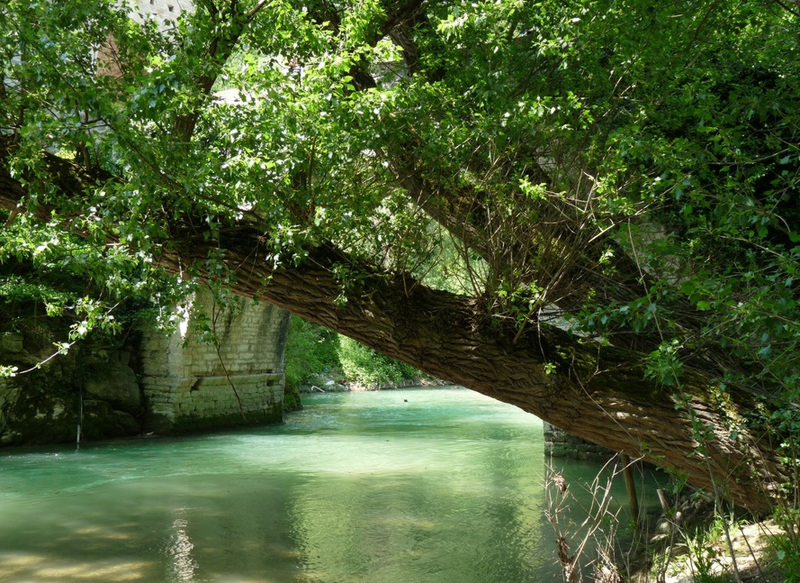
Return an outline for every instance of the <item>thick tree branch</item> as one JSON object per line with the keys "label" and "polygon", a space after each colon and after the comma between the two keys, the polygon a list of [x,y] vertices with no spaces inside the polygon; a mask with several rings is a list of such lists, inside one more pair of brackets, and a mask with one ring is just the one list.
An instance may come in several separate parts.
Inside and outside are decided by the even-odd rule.
{"label": "thick tree branch", "polygon": [[[628,452],[685,473],[694,485],[710,487],[713,481],[726,484],[724,494],[738,504],[757,512],[769,511],[779,484],[788,479],[775,452],[752,436],[731,437],[726,428],[728,419],[743,418],[755,404],[748,392],[731,387],[724,407],[714,396],[713,380],[700,370],[686,369],[681,390],[673,390],[645,380],[645,362],[639,353],[598,344],[542,323],[515,344],[516,329],[497,326],[474,300],[417,284],[410,289],[403,277],[376,272],[333,247],[323,246],[312,250],[307,260],[297,267],[270,269],[261,258],[266,254],[256,230],[236,229],[222,235],[219,245],[225,252],[226,263],[236,274],[235,292],[262,299],[357,340],[382,353],[482,393],[517,406],[572,433],[616,450]],[[209,248],[194,239],[169,248],[162,259],[175,269],[180,265],[200,264]],[[339,281],[333,274],[342,263],[357,271],[356,283]]]}
{"label": "thick tree branch", "polygon": [[183,142],[188,142],[194,134],[196,126],[203,111],[203,107],[210,95],[214,85],[225,64],[232,55],[245,31],[247,26],[263,7],[264,3],[259,3],[248,12],[244,14],[238,2],[233,0],[225,10],[218,10],[212,2],[208,8],[219,32],[208,41],[205,67],[194,83],[200,94],[200,104],[190,113],[177,116],[174,123],[174,131],[176,139]]}
{"label": "thick tree branch", "polygon": [[[789,480],[772,446],[742,431],[736,440],[726,430],[729,420],[745,418],[754,405],[751,393],[734,387],[728,389],[722,404],[710,375],[687,367],[679,391],[645,380],[645,363],[641,353],[597,344],[540,322],[520,337],[516,328],[497,322],[476,300],[419,285],[408,286],[408,277],[381,272],[326,244],[312,250],[299,266],[274,268],[268,257],[261,229],[250,225],[223,229],[218,239],[204,237],[196,232],[173,233],[173,239],[164,243],[160,262],[176,273],[194,265],[201,275],[210,255],[220,255],[236,277],[232,289],[243,296],[257,297],[358,340],[384,354],[516,406],[586,439],[680,470],[696,485],[726,484],[724,494],[737,503],[756,512],[769,511],[777,493],[777,485]],[[53,160],[53,182],[76,197],[97,179],[64,159]],[[9,174],[6,159],[9,144],[4,144],[0,170],[0,208],[13,209],[24,199],[27,189]],[[343,282],[335,275],[343,264],[358,276]]]}

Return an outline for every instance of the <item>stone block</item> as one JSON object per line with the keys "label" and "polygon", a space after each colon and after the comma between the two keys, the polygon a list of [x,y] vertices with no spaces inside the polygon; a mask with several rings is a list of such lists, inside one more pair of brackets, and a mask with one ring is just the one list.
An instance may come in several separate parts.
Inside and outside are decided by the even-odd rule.
{"label": "stone block", "polygon": [[23,337],[21,334],[9,333],[0,334],[0,352],[7,353],[18,353],[24,351],[23,342]]}
{"label": "stone block", "polygon": [[86,394],[110,403],[115,409],[136,415],[140,412],[142,406],[140,388],[134,372],[130,367],[117,360],[112,360],[105,363],[88,367],[85,388]]}

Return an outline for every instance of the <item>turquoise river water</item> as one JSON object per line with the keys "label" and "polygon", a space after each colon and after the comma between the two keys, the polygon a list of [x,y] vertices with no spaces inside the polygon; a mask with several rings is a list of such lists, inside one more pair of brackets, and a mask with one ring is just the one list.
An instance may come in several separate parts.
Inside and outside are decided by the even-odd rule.
{"label": "turquoise river water", "polygon": [[[541,420],[512,407],[464,389],[451,388],[312,395],[305,398],[305,411],[290,414],[281,426],[176,439],[147,439],[68,448],[17,450],[0,454],[0,581],[7,583],[149,582],[290,583],[517,583],[558,581],[553,530],[545,517],[544,458]],[[571,462],[562,469],[575,493],[597,473],[598,465]],[[624,500],[622,479],[615,491]]]}

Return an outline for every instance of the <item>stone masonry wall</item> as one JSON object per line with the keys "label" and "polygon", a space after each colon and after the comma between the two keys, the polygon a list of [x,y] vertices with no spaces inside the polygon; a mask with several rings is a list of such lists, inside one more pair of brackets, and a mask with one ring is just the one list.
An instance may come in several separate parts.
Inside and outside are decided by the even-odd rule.
{"label": "stone masonry wall", "polygon": [[236,310],[224,310],[212,325],[206,321],[206,328],[213,328],[220,345],[219,353],[213,343],[204,343],[198,339],[204,325],[204,318],[211,318],[217,310],[209,294],[202,294],[194,300],[188,321],[184,322],[180,332],[170,337],[154,332],[145,332],[141,347],[142,376],[141,382],[146,404],[145,431],[168,432],[219,428],[240,425],[282,421],[283,411],[284,378],[283,369],[283,351],[289,314],[267,304],[242,300]]}
{"label": "stone masonry wall", "polygon": [[[144,431],[172,432],[217,428],[282,420],[284,387],[283,350],[288,322],[288,314],[272,306],[243,301],[238,311],[223,313],[214,326],[220,349],[218,353],[214,345],[197,341],[199,314],[210,315],[214,307],[209,293],[195,298],[190,319],[180,333],[168,338],[156,332],[145,333],[141,346],[141,384],[145,402]],[[193,10],[193,2],[189,0],[134,0],[131,16],[138,21],[142,16],[153,18],[164,27],[172,25],[182,12]]]}
{"label": "stone masonry wall", "polygon": [[55,356],[53,343],[67,338],[70,321],[64,318],[42,316],[43,309],[32,304],[6,304],[2,308],[9,321],[0,322],[0,363],[28,372],[9,378],[0,378],[0,446],[10,446],[100,439],[137,435],[140,431],[142,405],[139,386],[135,373],[129,365],[134,348],[129,342],[131,337],[93,335],[71,348],[67,354]]}
{"label": "stone masonry wall", "polygon": [[561,429],[546,422],[543,422],[545,449],[546,456],[557,458],[567,458],[583,460],[600,460],[604,461],[609,459],[616,453],[603,447],[574,436]]}

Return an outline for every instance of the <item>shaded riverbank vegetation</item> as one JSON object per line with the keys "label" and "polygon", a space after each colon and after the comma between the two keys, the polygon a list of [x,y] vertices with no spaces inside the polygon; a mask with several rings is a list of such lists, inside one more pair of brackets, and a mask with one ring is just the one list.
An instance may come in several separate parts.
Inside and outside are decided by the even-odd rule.
{"label": "shaded riverbank vegetation", "polygon": [[591,482],[573,482],[550,466],[546,480],[546,517],[551,526],[563,583],[577,583],[588,581],[599,583],[740,583],[752,581],[759,583],[795,583],[799,580],[800,550],[797,518],[778,510],[772,517],[756,519],[749,513],[715,501],[707,492],[696,491],[673,478],[658,491],[659,503],[640,514],[629,505],[624,512],[614,504],[611,493],[614,481],[622,481],[626,465],[619,456],[613,456]]}
{"label": "shaded riverbank vegetation", "polygon": [[[9,1],[0,5],[0,221],[3,225],[0,258],[54,273],[68,272],[87,285],[66,296],[51,293],[51,308],[73,319],[53,351],[66,350],[95,329],[114,328],[117,305],[134,297],[158,315],[171,313],[170,291],[198,285],[265,301],[362,343],[378,353],[511,404],[592,442],[659,465],[715,500],[788,525],[786,545],[775,554],[790,566],[798,518],[800,449],[800,17],[796,3],[777,0],[658,3],[629,0],[466,1],[378,0],[367,2],[208,0],[159,22],[108,0]],[[342,368],[375,358],[343,345],[337,355]],[[5,277],[1,289],[12,296],[37,280]],[[367,367],[384,379],[399,373],[385,362]],[[6,364],[0,372],[8,376],[22,372]]]}
{"label": "shaded riverbank vegetation", "polygon": [[367,390],[429,384],[435,380],[409,365],[384,356],[359,343],[325,328],[292,316],[285,352],[286,391],[294,391]]}

